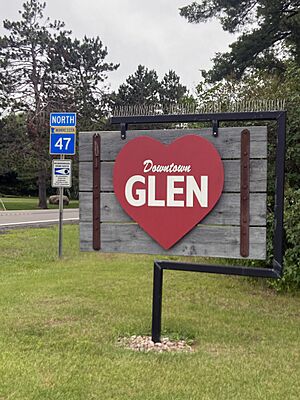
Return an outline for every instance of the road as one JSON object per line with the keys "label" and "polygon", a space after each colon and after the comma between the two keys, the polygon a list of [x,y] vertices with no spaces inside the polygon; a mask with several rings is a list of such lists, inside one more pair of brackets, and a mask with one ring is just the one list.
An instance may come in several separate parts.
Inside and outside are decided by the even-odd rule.
{"label": "road", "polygon": [[[13,211],[0,211],[0,229],[14,228],[46,226],[49,225],[54,225],[58,224],[59,214],[59,209],[50,209],[48,210],[35,210]],[[79,221],[79,209],[65,209],[63,213],[63,217],[64,223],[75,223]]]}

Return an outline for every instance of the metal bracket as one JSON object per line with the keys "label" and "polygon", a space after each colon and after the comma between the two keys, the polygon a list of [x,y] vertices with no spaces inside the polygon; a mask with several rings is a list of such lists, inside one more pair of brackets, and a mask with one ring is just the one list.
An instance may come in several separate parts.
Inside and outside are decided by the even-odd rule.
{"label": "metal bracket", "polygon": [[215,119],[213,119],[212,122],[213,135],[214,137],[218,137],[218,131],[219,125],[219,121]]}
{"label": "metal bracket", "polygon": [[100,168],[101,164],[100,163],[101,139],[100,135],[97,133],[93,135],[93,250],[100,250],[101,246],[100,231],[100,178],[101,172]]}
{"label": "metal bracket", "polygon": [[250,183],[250,133],[248,129],[244,129],[241,133],[241,150],[240,183],[240,253],[242,257],[249,257],[249,230],[250,214],[249,210],[250,206],[250,187],[249,189]]}
{"label": "metal bracket", "polygon": [[120,124],[121,134],[121,139],[124,140],[126,139],[126,133],[128,126],[128,124],[126,123],[122,123]]}

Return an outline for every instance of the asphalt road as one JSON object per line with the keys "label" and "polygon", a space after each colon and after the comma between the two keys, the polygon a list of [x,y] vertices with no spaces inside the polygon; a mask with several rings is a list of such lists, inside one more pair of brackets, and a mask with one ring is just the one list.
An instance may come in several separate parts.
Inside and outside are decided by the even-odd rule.
{"label": "asphalt road", "polygon": [[[0,211],[0,229],[28,227],[54,225],[58,224],[59,218],[59,209],[52,209],[50,210],[35,210],[13,211]],[[75,223],[79,221],[79,209],[65,209],[63,212],[63,219],[64,223]]]}

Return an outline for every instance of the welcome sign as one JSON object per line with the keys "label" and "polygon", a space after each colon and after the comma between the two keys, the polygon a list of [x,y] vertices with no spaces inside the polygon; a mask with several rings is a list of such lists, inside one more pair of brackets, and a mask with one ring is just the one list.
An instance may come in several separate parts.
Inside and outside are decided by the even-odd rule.
{"label": "welcome sign", "polygon": [[[120,131],[79,132],[79,188],[80,210],[80,250],[85,251],[153,254],[234,258],[245,258],[241,253],[242,216],[241,212],[243,197],[241,189],[241,149],[242,127],[220,127],[218,136],[214,137],[210,128],[196,129],[175,129],[139,130],[127,131],[127,140],[121,140]],[[246,258],[262,260],[266,258],[266,193],[267,171],[267,127],[252,126],[247,128],[250,133],[249,186],[249,254]]]}
{"label": "welcome sign", "polygon": [[174,140],[171,144],[166,145],[150,137],[144,136],[139,137],[126,144],[116,158],[113,175],[114,192],[121,206],[131,218],[161,246],[165,249],[169,249],[207,215],[215,206],[221,195],[224,183],[224,170],[222,161],[219,154],[215,148],[208,140],[196,135],[187,135]]}

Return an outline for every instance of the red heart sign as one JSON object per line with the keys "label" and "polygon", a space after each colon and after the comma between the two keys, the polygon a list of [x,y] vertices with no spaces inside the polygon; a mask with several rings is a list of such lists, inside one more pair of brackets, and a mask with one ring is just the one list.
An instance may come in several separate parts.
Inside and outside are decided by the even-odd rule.
{"label": "red heart sign", "polygon": [[187,135],[173,141],[170,145],[165,145],[150,137],[142,136],[132,140],[125,145],[116,158],[113,175],[114,187],[115,194],[122,207],[130,217],[134,220],[157,242],[165,249],[169,249],[207,215],[215,206],[221,195],[224,182],[224,171],[221,159],[216,149],[207,139],[194,135]]}

